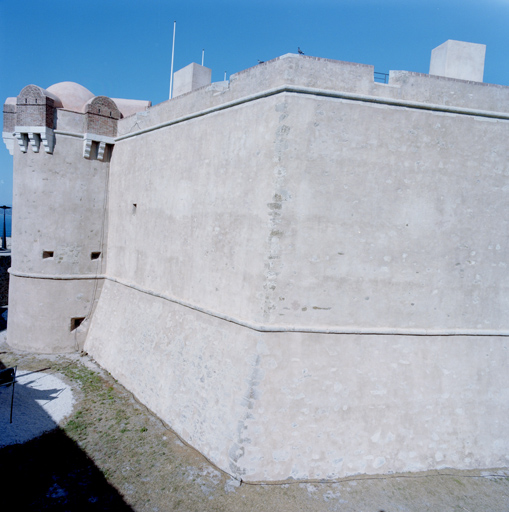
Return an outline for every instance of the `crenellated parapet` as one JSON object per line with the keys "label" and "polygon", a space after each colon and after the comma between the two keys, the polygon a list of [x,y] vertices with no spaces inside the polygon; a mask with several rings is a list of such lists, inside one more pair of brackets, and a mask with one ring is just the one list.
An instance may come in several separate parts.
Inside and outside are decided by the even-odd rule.
{"label": "crenellated parapet", "polygon": [[119,109],[113,100],[105,96],[96,96],[87,102],[84,108],[86,119],[86,132],[84,136],[83,156],[88,159],[95,153],[98,160],[104,160],[107,147],[111,148],[114,144],[117,133],[117,126],[118,120],[122,117]]}
{"label": "crenellated parapet", "polygon": [[56,108],[63,106],[59,99],[47,91],[35,85],[28,85],[21,91],[16,100],[16,121],[14,131],[15,136],[22,152],[27,152],[29,143],[35,153],[39,152],[41,141],[46,153],[52,154],[55,140],[54,131],[55,126]]}
{"label": "crenellated parapet", "polygon": [[121,118],[146,109],[152,104],[147,101],[114,99],[104,96],[96,96],[86,88],[73,82],[61,82],[46,89],[33,85],[25,86],[17,97],[7,98],[3,110],[3,126],[2,137],[7,148],[12,155],[16,140],[20,149],[25,154],[31,146],[33,152],[38,153],[42,142],[46,154],[52,154],[55,146],[55,135],[62,133],[71,134],[64,119],[63,126],[57,126],[63,119],[59,119],[59,112],[64,113],[67,120],[74,115],[76,120],[72,122],[72,136],[83,138],[83,157],[87,159],[108,160],[107,155],[111,153],[117,134],[117,124]]}
{"label": "crenellated parapet", "polygon": [[7,98],[3,108],[3,124],[2,137],[6,146],[8,150],[11,155],[13,154],[14,144],[14,133],[16,122],[16,98],[10,97],[12,98]]}
{"label": "crenellated parapet", "polygon": [[54,111],[56,107],[62,106],[60,100],[55,96],[41,88],[35,85],[28,85],[22,89],[17,98],[17,109],[16,124],[22,126],[28,126],[32,125],[39,126],[46,126],[52,129],[54,128]]}

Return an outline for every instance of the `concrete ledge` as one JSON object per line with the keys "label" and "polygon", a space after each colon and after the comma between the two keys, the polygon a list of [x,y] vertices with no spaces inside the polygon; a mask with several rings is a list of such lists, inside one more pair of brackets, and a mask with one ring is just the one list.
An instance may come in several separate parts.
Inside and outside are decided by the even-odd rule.
{"label": "concrete ledge", "polygon": [[255,323],[248,320],[236,318],[221,312],[211,310],[187,301],[151,290],[142,287],[124,280],[101,274],[92,275],[86,274],[66,275],[32,274],[9,269],[9,273],[14,276],[29,279],[35,279],[60,281],[85,280],[95,279],[111,281],[141,293],[170,302],[225,321],[259,332],[286,332],[324,334],[388,335],[405,336],[456,336],[509,337],[509,330],[457,329],[437,329],[415,328],[379,327],[368,328],[359,326],[314,326],[296,325],[288,326],[273,324],[265,324]]}

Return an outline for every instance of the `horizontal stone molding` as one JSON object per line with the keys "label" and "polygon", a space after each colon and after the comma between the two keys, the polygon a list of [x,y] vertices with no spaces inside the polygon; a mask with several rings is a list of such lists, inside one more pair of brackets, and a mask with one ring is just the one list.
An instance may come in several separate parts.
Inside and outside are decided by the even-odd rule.
{"label": "horizontal stone molding", "polygon": [[[59,130],[54,130],[44,127],[16,127],[15,134],[3,133],[3,140],[10,152],[15,144],[10,139],[17,138],[21,151],[26,152],[28,145],[35,137],[30,138],[29,134],[39,134],[44,145],[47,153],[52,153],[54,142],[54,134],[78,138],[84,141],[83,157],[90,158],[92,142],[99,143],[98,157],[103,155],[107,143],[113,145],[117,142],[160,129],[247,103],[282,93],[292,93],[327,97],[352,101],[385,105],[395,107],[407,108],[459,115],[464,115],[509,121],[509,113],[489,111],[403,100],[344,92],[297,86],[284,85],[274,88],[195,112],[117,137],[110,137],[88,133],[84,134]],[[43,137],[47,132],[48,136]]]}
{"label": "horizontal stone molding", "polygon": [[434,328],[436,329],[412,328],[376,327],[340,326],[320,326],[314,327],[298,325],[294,326],[287,326],[256,323],[241,319],[202,307],[194,303],[150,290],[124,280],[102,274],[69,274],[65,275],[51,274],[36,274],[17,271],[10,268],[9,273],[16,277],[37,279],[60,280],[78,280],[105,279],[145,294],[165,300],[210,316],[259,332],[287,332],[321,334],[368,335],[426,336],[448,336],[509,337],[509,330],[468,329]]}
{"label": "horizontal stone molding", "polygon": [[82,134],[84,133],[72,132],[61,130],[54,130],[55,135],[58,135],[63,136],[76,138],[83,139],[84,135]]}
{"label": "horizontal stone molding", "polygon": [[10,274],[16,277],[37,279],[60,280],[72,280],[95,279],[106,279],[107,277],[101,274],[47,274],[29,273],[15,270],[10,267],[9,272]]}
{"label": "horizontal stone molding", "polygon": [[236,100],[198,111],[136,131],[115,138],[116,142],[134,137],[170,126],[247,103],[279,94],[286,93],[291,93],[324,97],[391,106],[451,114],[472,116],[509,121],[509,113],[473,109],[397,99],[375,96],[298,86],[284,85],[240,98]]}
{"label": "horizontal stone molding", "polygon": [[85,139],[90,139],[97,142],[104,142],[110,144],[114,144],[116,139],[113,137],[105,136],[92,133],[85,133],[82,137]]}

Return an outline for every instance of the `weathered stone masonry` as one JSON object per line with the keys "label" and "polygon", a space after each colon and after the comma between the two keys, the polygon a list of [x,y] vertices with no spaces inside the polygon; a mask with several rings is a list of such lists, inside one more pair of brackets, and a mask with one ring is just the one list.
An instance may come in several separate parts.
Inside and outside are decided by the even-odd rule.
{"label": "weathered stone masonry", "polygon": [[[210,84],[210,72],[194,64],[176,76],[176,98],[158,105],[96,96],[77,84],[57,84],[45,90],[30,85],[41,132],[19,129],[25,112],[21,94],[4,105],[4,139],[14,152],[13,244],[9,309],[8,343],[21,349],[52,353],[84,349],[183,437],[221,468],[247,481],[342,477],[350,474],[507,466],[509,458],[508,414],[509,260],[507,190],[509,175],[509,87],[482,83],[482,49],[450,41],[438,51],[435,76],[392,70],[388,84],[374,83],[372,66],[288,54],[232,76],[229,82]],[[32,150],[44,128],[56,135],[52,152]],[[12,145],[18,134],[26,134],[27,148]],[[54,109],[53,126],[39,106]]]}

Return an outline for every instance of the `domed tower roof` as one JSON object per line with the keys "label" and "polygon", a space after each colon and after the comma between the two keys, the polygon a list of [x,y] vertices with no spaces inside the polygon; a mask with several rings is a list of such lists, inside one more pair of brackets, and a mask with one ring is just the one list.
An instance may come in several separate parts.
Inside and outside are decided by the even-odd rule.
{"label": "domed tower roof", "polygon": [[80,84],[73,82],[60,82],[49,87],[45,90],[57,96],[61,101],[64,109],[66,109],[78,112],[82,112],[85,104],[94,97],[94,94]]}

